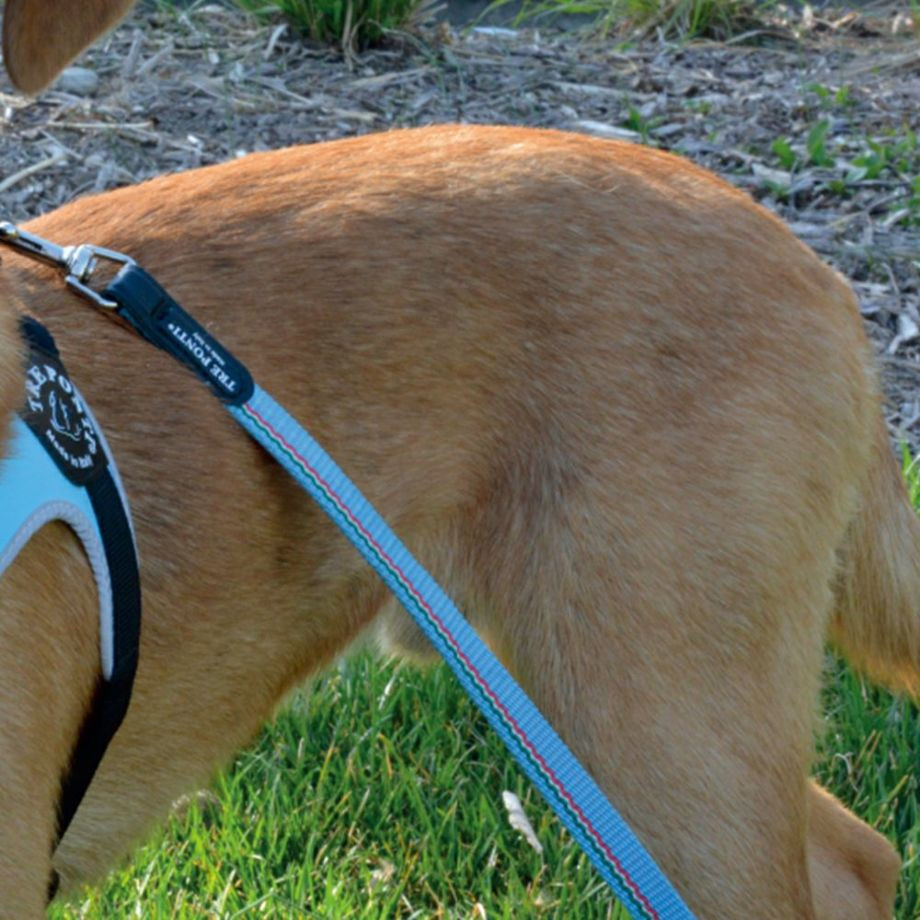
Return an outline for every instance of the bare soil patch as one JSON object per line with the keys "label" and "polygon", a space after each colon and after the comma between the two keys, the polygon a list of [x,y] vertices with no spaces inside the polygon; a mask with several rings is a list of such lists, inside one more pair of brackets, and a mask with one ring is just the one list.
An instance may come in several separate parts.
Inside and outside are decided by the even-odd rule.
{"label": "bare soil patch", "polygon": [[[302,43],[284,24],[259,25],[236,11],[215,4],[178,12],[141,10],[79,63],[88,70],[35,99],[21,97],[0,77],[0,216],[21,220],[81,195],[259,150],[442,121],[521,124],[559,128],[647,142],[682,153],[728,179],[780,214],[800,237],[852,280],[881,362],[891,431],[920,452],[920,229],[907,218],[914,174],[887,169],[875,178],[850,180],[846,160],[866,150],[867,138],[898,138],[920,129],[920,54],[915,33],[891,34],[909,28],[905,15],[886,12],[812,19],[800,35],[788,29],[752,36],[767,45],[696,43],[682,46],[649,40],[628,48],[563,32],[487,29],[460,32],[444,24],[394,39],[389,47],[352,56]],[[809,132],[822,118],[829,121],[827,141],[836,162],[784,171],[771,147],[779,136],[803,146]]]}

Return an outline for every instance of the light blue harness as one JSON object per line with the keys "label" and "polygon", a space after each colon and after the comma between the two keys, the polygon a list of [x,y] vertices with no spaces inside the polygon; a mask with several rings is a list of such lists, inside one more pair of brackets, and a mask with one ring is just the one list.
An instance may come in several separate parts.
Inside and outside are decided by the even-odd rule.
{"label": "light blue harness", "polygon": [[58,468],[36,437],[21,418],[14,416],[11,423],[12,434],[6,459],[0,460],[0,493],[3,497],[0,509],[0,577],[36,532],[51,521],[62,521],[72,529],[82,543],[95,577],[100,607],[99,621],[102,676],[107,679],[111,676],[113,665],[113,636],[111,580],[98,520],[86,489],[70,482]]}
{"label": "light blue harness", "polygon": [[62,776],[57,808],[57,841],[65,833],[125,712],[130,699],[137,660],[140,623],[140,591],[135,540],[126,498],[115,465],[98,423],[68,375],[50,333],[34,319],[22,317],[19,324],[27,354],[22,409],[10,419],[0,474],[0,577],[37,532],[48,523],[58,521],[68,525],[81,542],[95,578],[99,607],[100,675],[88,709],[75,735],[68,766]]}

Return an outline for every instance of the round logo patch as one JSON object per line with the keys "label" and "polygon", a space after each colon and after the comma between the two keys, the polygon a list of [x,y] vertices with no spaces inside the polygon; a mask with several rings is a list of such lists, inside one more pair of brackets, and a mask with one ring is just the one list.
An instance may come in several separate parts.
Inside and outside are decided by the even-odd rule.
{"label": "round logo patch", "polygon": [[31,349],[26,375],[26,405],[21,415],[61,470],[73,483],[84,485],[106,464],[98,433],[79,394],[58,358],[41,350]]}

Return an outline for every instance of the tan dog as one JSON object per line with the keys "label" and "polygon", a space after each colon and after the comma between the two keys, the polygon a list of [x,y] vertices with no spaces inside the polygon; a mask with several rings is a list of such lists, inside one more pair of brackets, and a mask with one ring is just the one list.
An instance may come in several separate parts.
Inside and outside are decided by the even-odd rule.
{"label": "tan dog", "polygon": [[[77,202],[28,226],[59,242],[89,241],[130,252],[250,366],[257,380],[309,426],[482,631],[624,814],[699,918],[861,920],[890,917],[899,861],[889,844],[808,779],[823,644],[828,635],[859,665],[895,687],[920,690],[920,526],[907,501],[886,437],[868,349],[852,295],[844,282],[749,197],[683,160],[640,147],[522,128],[440,127],[269,153]],[[394,640],[413,641],[380,582],[286,474],[242,433],[208,392],[170,358],[82,306],[47,268],[4,254],[0,285],[0,409],[8,418],[23,398],[16,315],[28,309],[49,326],[108,435],[133,505],[146,596],[141,658],[132,708],[54,860],[66,886],[104,872],[186,790],[202,783],[248,739],[287,690],[328,662],[377,619]],[[98,670],[95,595],[88,566],[69,530],[54,524],[39,534],[0,583],[0,910],[4,917],[38,917],[44,905],[58,784]],[[19,84],[34,89],[128,3],[7,2],[6,60]],[[34,43],[39,18],[53,6],[71,45]]]}

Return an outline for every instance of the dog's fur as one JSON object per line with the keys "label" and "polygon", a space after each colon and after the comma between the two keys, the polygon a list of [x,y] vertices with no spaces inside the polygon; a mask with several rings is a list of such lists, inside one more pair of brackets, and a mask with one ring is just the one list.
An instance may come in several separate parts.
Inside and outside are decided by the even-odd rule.
{"label": "dog's fur", "polygon": [[[890,845],[807,778],[824,640],[830,635],[855,663],[896,688],[920,691],[920,530],[887,443],[868,349],[852,294],[842,280],[747,196],[683,160],[640,147],[527,129],[441,126],[264,154],[83,200],[31,223],[28,229],[62,242],[89,240],[133,254],[250,366],[257,380],[309,426],[474,621],[628,819],[699,918],[890,918],[899,863]],[[26,310],[47,323],[107,433],[134,507],[146,613],[132,708],[54,861],[66,885],[101,874],[186,790],[205,781],[256,729],[283,694],[375,622],[397,644],[418,644],[380,583],[287,475],[244,435],[208,392],[170,358],[83,307],[47,268],[5,253],[0,278],[0,410],[9,417],[23,397],[16,315]],[[71,533],[55,524],[37,536],[0,583],[0,915],[23,919],[43,912],[58,782],[97,675],[96,602],[89,569]],[[34,49],[14,57],[16,78],[34,88],[64,62]],[[108,21],[122,2],[59,3],[71,20]],[[39,3],[9,2],[23,35]]]}

